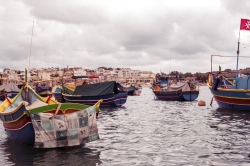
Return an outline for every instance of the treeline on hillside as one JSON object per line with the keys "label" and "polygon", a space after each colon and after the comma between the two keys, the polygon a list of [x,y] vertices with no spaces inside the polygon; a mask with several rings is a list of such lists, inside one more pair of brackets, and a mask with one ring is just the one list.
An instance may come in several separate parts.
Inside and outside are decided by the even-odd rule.
{"label": "treeline on hillside", "polygon": [[196,80],[202,83],[202,82],[206,82],[206,81],[208,77],[208,73],[201,73],[197,72],[193,74],[190,72],[183,73],[176,71],[172,71],[168,74],[164,73],[161,74],[165,75],[169,75],[173,77],[180,78],[184,78],[182,79],[189,77],[196,77]]}

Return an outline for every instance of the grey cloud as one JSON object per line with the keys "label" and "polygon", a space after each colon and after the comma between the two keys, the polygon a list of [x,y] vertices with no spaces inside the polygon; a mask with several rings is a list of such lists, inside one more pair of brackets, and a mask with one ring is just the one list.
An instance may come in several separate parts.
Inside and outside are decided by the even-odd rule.
{"label": "grey cloud", "polygon": [[[0,41],[2,44],[0,53],[5,56],[6,60],[11,62],[11,65],[1,64],[2,66],[18,66],[16,60],[28,60],[31,35],[32,21],[35,21],[32,51],[31,65],[35,67],[64,67],[68,65],[73,67],[77,66],[93,68],[102,66],[113,67],[128,67],[148,69],[154,71],[165,68],[169,68],[170,61],[172,64],[171,69],[178,70],[182,72],[188,71],[193,72],[198,70],[202,72],[209,71],[210,54],[236,55],[237,37],[235,33],[239,27],[241,9],[232,9],[233,1],[220,1],[223,7],[213,8],[170,8],[166,5],[159,4],[139,14],[135,11],[129,11],[125,10],[114,14],[105,6],[99,5],[93,1],[63,1],[59,0],[53,1],[40,1],[22,0],[23,4],[15,2],[7,2],[11,4],[1,4],[7,9],[1,14]],[[10,8],[18,8],[19,15],[15,15]],[[203,67],[199,68],[199,65],[192,66],[185,64],[194,64],[198,62]],[[245,7],[249,4],[244,1]],[[23,62],[23,66],[28,65]]]}
{"label": "grey cloud", "polygon": [[242,14],[243,12],[245,17],[245,14],[248,14],[249,16],[250,12],[249,10],[250,6],[250,1],[246,0],[234,1],[236,0],[221,0],[222,7],[223,7],[227,10],[234,14],[238,14],[242,16],[243,16]]}
{"label": "grey cloud", "polygon": [[59,0],[47,1],[49,0],[40,1],[24,0],[24,3],[31,7],[30,13],[39,19],[52,20],[65,23],[76,24],[78,25],[83,24],[87,24],[94,25],[99,24],[106,21],[108,19],[106,14],[108,13],[103,8],[103,7],[97,4],[95,4],[89,3],[92,1],[63,1]]}

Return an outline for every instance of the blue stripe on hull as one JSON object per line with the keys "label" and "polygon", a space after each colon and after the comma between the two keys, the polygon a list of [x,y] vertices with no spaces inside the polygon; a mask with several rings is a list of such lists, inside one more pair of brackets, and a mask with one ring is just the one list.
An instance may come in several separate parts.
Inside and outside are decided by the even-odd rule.
{"label": "blue stripe on hull", "polygon": [[9,114],[4,114],[2,115],[1,113],[0,117],[2,121],[7,122],[11,122],[17,120],[25,114],[23,113],[27,110],[26,109],[24,105],[22,105],[19,109],[19,110],[13,113]]}
{"label": "blue stripe on hull", "polygon": [[101,99],[104,101],[99,105],[102,106],[117,106],[117,107],[121,106],[126,103],[127,98],[127,94],[126,93],[122,93],[120,94],[115,94],[117,95],[111,94],[100,96],[67,96],[69,95],[65,96],[64,97],[65,102],[73,103],[77,103],[89,105],[92,105],[99,101]]}
{"label": "blue stripe on hull", "polygon": [[230,90],[232,89],[224,90],[223,91],[218,89],[217,90],[213,90],[211,87],[210,89],[212,93],[212,94],[222,96],[236,98],[243,98],[250,99],[250,93],[249,89],[248,91],[238,90]]}
{"label": "blue stripe on hull", "polygon": [[47,97],[51,95],[52,94],[38,94],[42,97]]}
{"label": "blue stripe on hull", "polygon": [[17,142],[26,144],[30,145],[34,145],[35,139],[35,135],[32,123],[30,122],[26,123],[22,128],[18,129],[9,129],[5,128],[7,135],[9,138]]}
{"label": "blue stripe on hull", "polygon": [[[6,96],[10,98],[14,98],[17,94],[18,93],[5,93]],[[0,95],[0,100],[2,101],[6,100],[5,99],[4,95]]]}
{"label": "blue stripe on hull", "polygon": [[157,95],[156,94],[156,98],[159,100],[164,100],[177,101],[184,101],[184,99],[182,95],[178,96],[173,96],[175,97],[171,96]]}
{"label": "blue stripe on hull", "polygon": [[0,95],[0,100],[3,101],[5,100],[5,97],[2,95]]}
{"label": "blue stripe on hull", "polygon": [[185,91],[184,93],[180,90],[178,91],[154,91],[154,93],[157,99],[162,100],[179,101],[192,101],[196,99],[197,99],[198,95],[199,95],[199,91]]}
{"label": "blue stripe on hull", "polygon": [[209,87],[214,97],[214,98],[218,104],[220,108],[225,108],[239,110],[250,110],[250,94],[249,90],[234,90],[230,89],[226,90],[221,90],[219,89],[215,90],[210,87]]}

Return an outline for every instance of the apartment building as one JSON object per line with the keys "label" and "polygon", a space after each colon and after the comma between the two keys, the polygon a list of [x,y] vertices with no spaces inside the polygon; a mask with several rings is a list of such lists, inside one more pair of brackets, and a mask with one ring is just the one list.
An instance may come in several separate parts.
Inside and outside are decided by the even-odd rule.
{"label": "apartment building", "polygon": [[[115,68],[117,69],[110,68],[100,67],[94,70],[89,69],[85,69],[81,67],[69,68],[61,68],[63,69],[55,68],[47,68],[37,69],[33,68],[28,71],[28,78],[29,82],[37,83],[42,84],[44,83],[48,85],[52,86],[61,82],[67,83],[77,81],[72,78],[72,76],[98,76],[98,78],[92,79],[88,82],[95,82],[114,81],[124,83],[132,84],[141,83],[139,84],[153,83],[155,78],[155,74],[150,71],[146,71],[134,70],[130,68]],[[1,80],[0,84],[8,83],[9,80],[18,84],[22,84],[25,80],[25,72],[18,70],[5,69],[0,75]]]}

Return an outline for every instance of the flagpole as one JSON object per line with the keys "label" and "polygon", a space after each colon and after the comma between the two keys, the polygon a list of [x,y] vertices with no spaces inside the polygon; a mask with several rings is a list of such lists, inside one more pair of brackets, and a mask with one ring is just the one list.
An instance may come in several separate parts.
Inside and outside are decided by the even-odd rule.
{"label": "flagpole", "polygon": [[237,54],[237,58],[236,71],[236,79],[238,76],[238,68],[239,56],[239,52],[240,38],[240,29],[239,32],[239,36],[238,41]]}

